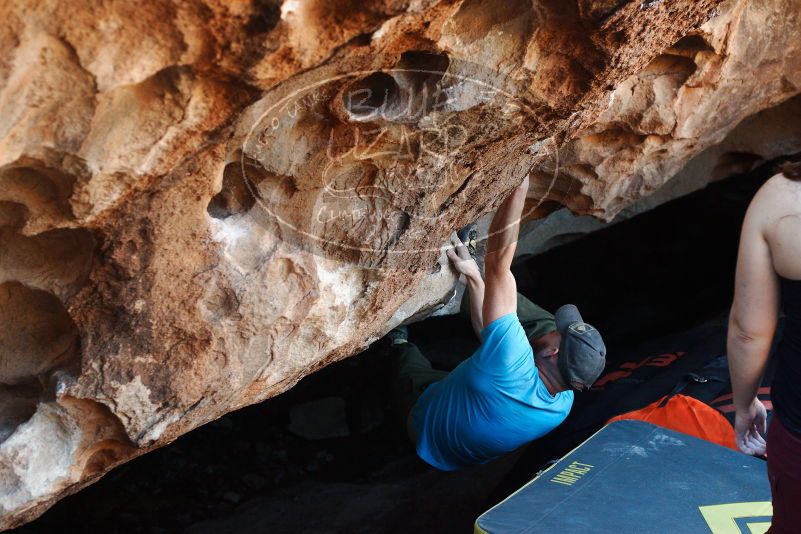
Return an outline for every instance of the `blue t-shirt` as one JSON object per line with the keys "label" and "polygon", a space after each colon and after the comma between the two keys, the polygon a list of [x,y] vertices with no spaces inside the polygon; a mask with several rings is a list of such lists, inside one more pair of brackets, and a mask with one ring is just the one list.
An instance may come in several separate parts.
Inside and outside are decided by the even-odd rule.
{"label": "blue t-shirt", "polygon": [[412,419],[417,438],[416,450],[419,456],[429,464],[439,469],[449,471],[492,460],[548,433],[565,419],[573,404],[573,391],[564,391],[552,396],[541,380],[535,363],[531,346],[516,314],[512,313],[494,320],[481,331],[482,344],[472,356],[463,362],[444,379],[429,386],[423,393],[413,408]]}

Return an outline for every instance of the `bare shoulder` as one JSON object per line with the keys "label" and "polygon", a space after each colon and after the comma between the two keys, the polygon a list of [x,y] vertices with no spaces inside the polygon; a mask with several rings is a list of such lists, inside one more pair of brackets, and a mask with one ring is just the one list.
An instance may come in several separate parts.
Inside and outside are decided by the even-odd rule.
{"label": "bare shoulder", "polygon": [[797,279],[801,278],[801,264],[798,260],[801,256],[801,182],[790,180],[781,175],[777,175],[770,179],[763,187],[755,198],[753,206],[757,211],[757,215],[761,224],[762,232],[768,242],[772,257],[774,269],[781,275],[787,278]]}
{"label": "bare shoulder", "polygon": [[757,196],[761,195],[775,199],[792,200],[796,202],[801,194],[801,181],[797,181],[786,178],[783,174],[780,173],[775,175],[765,182],[759,191]]}
{"label": "bare shoulder", "polygon": [[801,215],[801,182],[786,179],[781,173],[770,178],[760,189],[755,196],[749,208],[749,216],[753,218],[755,222],[759,222],[761,226],[771,226],[777,223],[781,219],[788,216]]}

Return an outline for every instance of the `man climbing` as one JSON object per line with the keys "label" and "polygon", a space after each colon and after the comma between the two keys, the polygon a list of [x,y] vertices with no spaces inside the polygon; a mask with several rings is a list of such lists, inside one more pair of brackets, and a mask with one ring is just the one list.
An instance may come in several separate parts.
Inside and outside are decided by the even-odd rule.
{"label": "man climbing", "polygon": [[407,429],[420,457],[435,468],[449,471],[490,461],[548,433],[565,419],[573,404],[573,390],[587,390],[604,370],[606,349],[598,331],[584,322],[575,306],[563,306],[552,316],[517,293],[515,280],[510,269],[517,242],[520,219],[528,186],[527,177],[500,206],[491,224],[485,261],[485,281],[481,276],[478,266],[460,239],[453,237],[455,248],[447,253],[457,271],[467,278],[472,324],[482,343],[476,352],[450,373],[433,369],[430,363],[406,337],[404,329],[395,329],[389,336],[396,380],[394,393],[400,410],[406,412]]}

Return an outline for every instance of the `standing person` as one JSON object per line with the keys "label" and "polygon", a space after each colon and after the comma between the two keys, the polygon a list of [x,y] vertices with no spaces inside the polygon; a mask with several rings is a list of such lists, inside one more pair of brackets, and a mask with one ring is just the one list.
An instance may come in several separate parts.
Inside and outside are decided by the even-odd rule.
{"label": "standing person", "polygon": [[[575,306],[562,306],[553,317],[517,293],[515,279],[510,269],[517,242],[520,219],[528,186],[527,177],[500,206],[491,224],[485,263],[485,281],[481,276],[477,265],[461,241],[448,253],[455,268],[467,278],[473,327],[480,332],[481,345],[474,354],[450,373],[432,369],[431,364],[405,336],[403,329],[390,332],[391,354],[396,373],[395,389],[396,403],[406,412],[407,430],[421,459],[439,469],[449,471],[490,461],[548,433],[563,421],[572,407],[574,390],[587,390],[604,370],[606,349],[597,330],[584,322]],[[520,320],[530,327],[528,334]]]}
{"label": "standing person", "polygon": [[[780,175],[774,176],[759,190],[748,209],[743,226],[738,257],[734,301],[730,317],[728,335],[728,355],[736,411],[735,428],[737,444],[744,453],[758,455],[767,453],[769,478],[772,491],[774,514],[770,533],[801,533],[801,162],[785,164]],[[786,316],[781,342],[778,348],[778,364],[771,392],[774,414],[766,444],[764,437],[766,424],[766,408],[757,398],[757,391],[767,365],[781,306]]]}

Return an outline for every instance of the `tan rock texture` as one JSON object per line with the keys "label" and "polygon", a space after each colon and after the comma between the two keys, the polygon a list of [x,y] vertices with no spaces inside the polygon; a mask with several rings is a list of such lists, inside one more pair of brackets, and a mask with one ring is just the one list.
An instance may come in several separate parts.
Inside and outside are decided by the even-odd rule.
{"label": "tan rock texture", "polygon": [[[530,220],[562,207],[606,220],[659,189],[698,155],[706,154],[695,183],[723,177],[758,160],[798,151],[801,144],[789,121],[775,134],[730,137],[737,125],[783,105],[798,117],[801,79],[801,0],[377,0],[107,1],[3,0],[0,34],[0,528],[8,528],[35,518],[56,500],[96,480],[111,468],[235,409],[274,396],[321,367],[354,354],[400,322],[438,309],[453,295],[455,280],[440,249],[452,231],[492,211],[528,171],[532,176]],[[715,150],[727,139],[733,148]]]}

